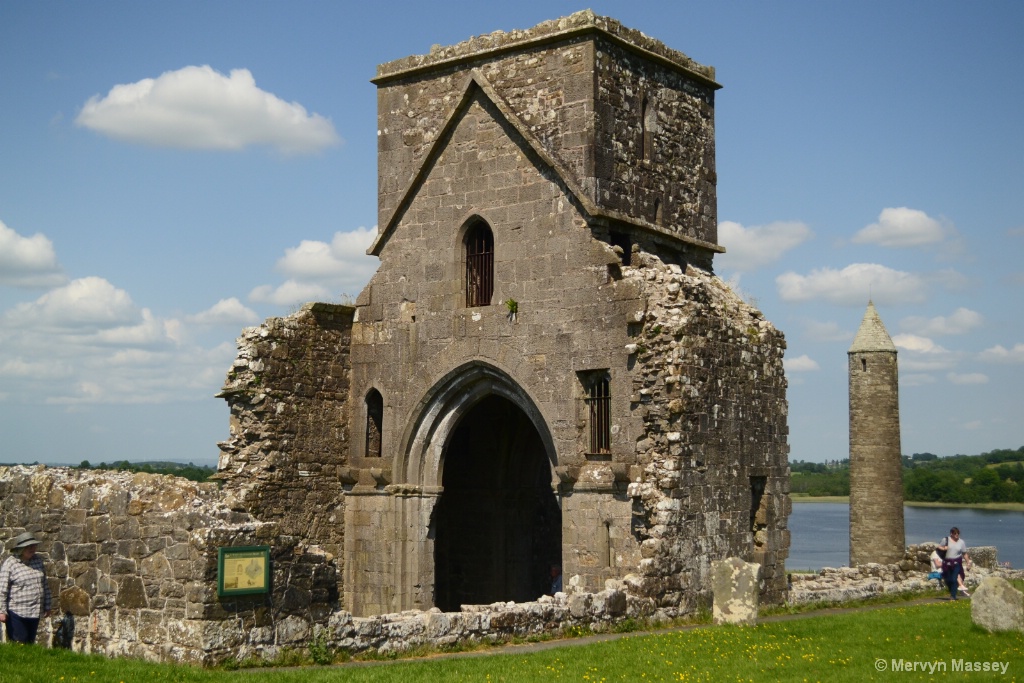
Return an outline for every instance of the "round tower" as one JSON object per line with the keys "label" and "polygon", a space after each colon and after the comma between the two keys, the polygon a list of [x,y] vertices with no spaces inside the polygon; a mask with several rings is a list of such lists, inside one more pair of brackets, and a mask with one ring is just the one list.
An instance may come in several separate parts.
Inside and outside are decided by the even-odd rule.
{"label": "round tower", "polygon": [[892,564],[904,559],[905,545],[900,431],[897,351],[873,304],[869,301],[862,323],[848,352],[849,370],[850,546],[850,566],[856,566],[868,563]]}

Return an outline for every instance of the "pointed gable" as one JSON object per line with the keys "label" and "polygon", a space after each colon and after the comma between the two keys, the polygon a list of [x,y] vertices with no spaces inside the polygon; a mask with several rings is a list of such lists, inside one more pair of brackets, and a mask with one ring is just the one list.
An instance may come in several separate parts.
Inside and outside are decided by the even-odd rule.
{"label": "pointed gable", "polygon": [[556,177],[568,196],[577,202],[581,209],[588,214],[595,215],[599,213],[597,209],[560,162],[547,151],[537,138],[502,99],[479,71],[473,70],[464,87],[459,101],[447,117],[439,134],[430,147],[416,171],[410,179],[400,201],[388,220],[381,228],[376,239],[366,253],[373,255],[378,255],[422,186],[431,169],[442,154],[455,128],[462,119],[477,96],[484,98],[499,114],[502,122],[508,124],[518,135],[524,143]]}

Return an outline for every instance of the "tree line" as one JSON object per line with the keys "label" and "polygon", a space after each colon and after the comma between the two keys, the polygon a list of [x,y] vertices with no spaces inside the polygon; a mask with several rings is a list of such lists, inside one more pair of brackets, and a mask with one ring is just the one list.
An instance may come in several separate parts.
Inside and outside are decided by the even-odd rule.
{"label": "tree line", "polygon": [[[1024,502],[1024,445],[1016,450],[1000,449],[978,455],[958,455],[942,457],[929,453],[918,453],[902,456],[904,499],[910,502],[978,503],[1001,502]],[[849,459],[820,463],[791,461],[791,492],[815,496],[848,496],[850,491],[849,478]]]}
{"label": "tree line", "polygon": [[94,466],[87,460],[83,460],[77,468],[82,469],[107,470],[138,472],[153,474],[168,474],[199,482],[205,482],[216,472],[216,468],[209,466],[198,466],[191,462],[187,464],[171,462],[147,462],[133,463],[126,460],[114,462],[110,464],[103,462]]}

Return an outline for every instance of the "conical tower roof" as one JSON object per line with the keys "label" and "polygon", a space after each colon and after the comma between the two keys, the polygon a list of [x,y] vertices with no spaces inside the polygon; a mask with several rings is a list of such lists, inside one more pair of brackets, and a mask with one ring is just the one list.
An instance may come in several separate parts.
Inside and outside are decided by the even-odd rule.
{"label": "conical tower roof", "polygon": [[848,353],[863,352],[876,352],[881,351],[896,352],[897,350],[885,328],[872,302],[869,301],[863,320],[850,348]]}

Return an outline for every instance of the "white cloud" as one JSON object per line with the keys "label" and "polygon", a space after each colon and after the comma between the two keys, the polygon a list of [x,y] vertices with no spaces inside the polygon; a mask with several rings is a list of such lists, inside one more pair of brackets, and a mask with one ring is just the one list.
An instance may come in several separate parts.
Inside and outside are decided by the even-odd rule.
{"label": "white cloud", "polygon": [[988,376],[980,373],[957,373],[951,372],[947,374],[947,378],[952,384],[959,385],[971,385],[986,384],[989,380]]}
{"label": "white cloud", "polygon": [[321,285],[313,283],[305,283],[289,280],[277,287],[262,285],[255,288],[249,293],[249,299],[257,303],[268,303],[280,306],[289,306],[314,301],[326,301],[332,297],[329,290]]}
{"label": "white cloud", "polygon": [[1024,343],[1018,343],[1011,349],[1007,349],[1001,345],[997,345],[980,353],[980,359],[985,361],[1001,363],[1024,363]]}
{"label": "white cloud", "polygon": [[892,337],[892,341],[901,351],[899,362],[900,369],[912,372],[933,372],[949,370],[955,366],[959,355],[939,345],[929,338],[910,334],[900,334]]}
{"label": "white cloud", "polygon": [[746,228],[736,222],[724,221],[719,223],[718,230],[719,241],[728,251],[724,254],[716,257],[716,264],[723,270],[739,272],[748,272],[770,264],[778,260],[788,251],[798,246],[813,236],[813,232],[805,224],[798,222],[775,222],[762,226],[753,226]]}
{"label": "white cloud", "polygon": [[948,317],[939,316],[928,319],[921,317],[907,317],[901,323],[901,328],[913,330],[919,334],[936,336],[962,334],[970,331],[980,326],[983,322],[983,315],[961,306]]}
{"label": "white cloud", "polygon": [[805,354],[795,358],[784,360],[784,365],[786,372],[798,372],[817,371],[820,367],[818,363]]}
{"label": "white cloud", "polygon": [[947,350],[936,344],[929,338],[911,334],[900,334],[892,337],[893,343],[899,348],[918,353],[947,353]]}
{"label": "white cloud", "polygon": [[367,255],[366,251],[377,235],[377,226],[370,229],[360,227],[348,232],[336,232],[330,244],[319,241],[303,240],[298,247],[286,249],[285,255],[276,264],[275,269],[292,278],[300,280],[310,280],[341,287],[348,287],[347,293],[357,293],[367,283],[379,264],[377,257]]}
{"label": "white cloud", "polygon": [[85,277],[50,291],[31,302],[21,303],[0,315],[0,347],[4,348],[0,366],[3,389],[0,400],[29,404],[52,404],[72,407],[93,404],[163,403],[173,401],[207,399],[220,384],[234,354],[233,346],[227,343],[211,350],[184,342],[181,321],[157,317],[149,309],[137,307],[127,292],[98,277]]}
{"label": "white cloud", "polygon": [[48,360],[38,361],[30,360],[26,361],[22,358],[15,358],[6,361],[0,365],[0,377],[18,377],[39,380],[67,377],[71,375],[71,368],[66,363],[55,363]]}
{"label": "white cloud", "polygon": [[923,211],[904,207],[883,209],[879,216],[878,222],[867,226],[856,233],[852,239],[853,243],[866,244],[876,244],[881,246],[898,248],[922,246],[942,242],[947,234],[940,222],[930,217]]}
{"label": "white cloud", "polygon": [[244,305],[235,296],[227,299],[222,299],[209,309],[195,315],[187,317],[188,322],[203,325],[249,325],[259,321],[259,315]]}
{"label": "white cloud", "polygon": [[141,314],[125,291],[117,288],[101,277],[87,277],[75,280],[62,287],[51,290],[34,301],[20,304],[5,314],[4,321],[12,327],[30,327],[47,329],[89,331],[139,323]]}
{"label": "white cloud", "polygon": [[0,221],[0,284],[26,288],[47,288],[61,285],[67,282],[67,278],[58,264],[52,242],[41,233],[25,238]]}
{"label": "white cloud", "polygon": [[339,299],[343,295],[354,296],[364,287],[379,265],[377,257],[365,255],[366,250],[376,236],[377,228],[360,227],[348,232],[336,232],[330,244],[313,240],[304,240],[296,247],[288,248],[275,265],[275,270],[289,276],[288,280],[279,286],[261,285],[250,292],[249,299],[258,303],[269,303],[285,306],[314,301],[330,301]]}
{"label": "white cloud", "polygon": [[288,103],[258,88],[251,73],[245,69],[234,69],[227,77],[208,66],[188,66],[176,71],[165,72],[160,77],[114,86],[106,97],[94,96],[87,101],[76,119],[77,124],[118,140],[157,146],[194,149],[239,150],[252,145],[265,145],[290,154],[312,153],[341,142],[331,121],[317,114],[310,114],[296,102]]}
{"label": "white cloud", "polygon": [[176,339],[171,335],[177,321],[166,321],[155,318],[149,309],[142,309],[140,321],[132,325],[124,325],[98,331],[92,339],[96,344],[114,346],[143,347],[173,343]]}
{"label": "white cloud", "polygon": [[858,263],[849,265],[841,270],[829,268],[816,269],[806,276],[790,271],[777,277],[776,282],[780,297],[787,302],[801,302],[815,300],[822,300],[833,304],[847,306],[864,306],[869,297],[880,304],[921,303],[926,299],[927,287],[924,279],[912,273],[894,270],[882,265]]}

